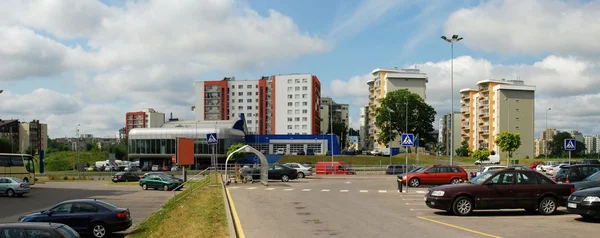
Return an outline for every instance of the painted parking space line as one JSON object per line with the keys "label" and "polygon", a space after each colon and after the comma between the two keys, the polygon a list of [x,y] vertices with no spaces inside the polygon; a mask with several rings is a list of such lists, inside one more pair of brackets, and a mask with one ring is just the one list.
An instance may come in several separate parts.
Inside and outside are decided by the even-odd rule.
{"label": "painted parking space line", "polygon": [[269,191],[275,190],[275,188],[267,188],[264,190]]}
{"label": "painted parking space line", "polygon": [[306,192],[311,191],[311,189],[303,189],[300,191]]}
{"label": "painted parking space line", "polygon": [[379,193],[387,193],[387,190],[378,190]]}
{"label": "painted parking space line", "polygon": [[240,187],[238,187],[229,187],[229,189],[236,189]]}
{"label": "painted parking space line", "polygon": [[358,192],[363,193],[368,193],[368,190],[361,190]]}
{"label": "painted parking space line", "polygon": [[289,189],[284,189],[284,191],[293,191],[295,189],[293,189],[287,188]]}
{"label": "painted parking space line", "polygon": [[420,190],[416,191],[417,193],[421,194],[425,194],[428,192],[426,191],[418,191]]}
{"label": "painted parking space line", "polygon": [[329,189],[322,189],[321,192],[328,192],[331,190]]}
{"label": "painted parking space line", "polygon": [[249,187],[246,189],[251,190],[257,189],[257,187]]}
{"label": "painted parking space line", "polygon": [[439,221],[433,219],[420,216],[417,218],[435,223],[446,226],[473,233],[487,237],[497,238],[501,238],[500,236],[492,235],[487,233],[481,232],[463,227],[447,223]]}
{"label": "painted parking space line", "polygon": [[408,210],[413,211],[430,211],[433,210],[428,208],[426,209],[416,209],[412,208]]}
{"label": "painted parking space line", "polygon": [[406,201],[423,201],[423,199],[422,198],[418,199],[420,198],[404,198],[401,200]]}
{"label": "painted parking space line", "polygon": [[349,192],[347,191],[349,190],[340,190],[340,192],[345,193]]}
{"label": "painted parking space line", "polygon": [[421,206],[425,206],[427,205],[423,202],[421,203],[405,203],[405,205],[410,205]]}

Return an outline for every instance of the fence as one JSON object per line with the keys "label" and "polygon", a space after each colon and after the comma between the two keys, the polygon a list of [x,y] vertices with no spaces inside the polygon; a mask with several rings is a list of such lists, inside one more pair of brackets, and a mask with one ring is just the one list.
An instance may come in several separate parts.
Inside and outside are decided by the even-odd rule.
{"label": "fence", "polygon": [[[212,180],[212,176],[208,177],[204,180],[197,181],[196,179],[201,175],[210,174],[209,171],[210,173],[209,168],[208,168],[204,170],[191,177],[186,181],[174,189],[173,190],[173,203],[176,204],[178,199],[176,195],[177,195],[177,191],[185,185],[187,184],[189,185],[191,184],[190,188],[187,190],[182,191],[182,194],[179,199],[183,198],[188,195],[192,193],[196,187],[202,187],[210,184]],[[193,181],[195,182],[190,182]]]}

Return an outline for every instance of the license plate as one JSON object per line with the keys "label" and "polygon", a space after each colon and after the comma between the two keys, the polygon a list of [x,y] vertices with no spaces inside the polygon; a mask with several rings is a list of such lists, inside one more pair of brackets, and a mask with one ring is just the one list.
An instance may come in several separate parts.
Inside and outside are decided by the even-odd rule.
{"label": "license plate", "polygon": [[568,206],[570,208],[577,208],[577,204],[573,203],[568,203],[567,207]]}

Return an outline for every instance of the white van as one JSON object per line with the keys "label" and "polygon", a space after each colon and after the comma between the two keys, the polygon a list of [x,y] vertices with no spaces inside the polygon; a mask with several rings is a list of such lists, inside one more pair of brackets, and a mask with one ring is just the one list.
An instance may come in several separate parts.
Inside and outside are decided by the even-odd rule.
{"label": "white van", "polygon": [[492,155],[488,156],[488,160],[486,161],[481,161],[479,160],[475,161],[475,165],[488,164],[500,164],[500,158],[498,154],[494,155]]}

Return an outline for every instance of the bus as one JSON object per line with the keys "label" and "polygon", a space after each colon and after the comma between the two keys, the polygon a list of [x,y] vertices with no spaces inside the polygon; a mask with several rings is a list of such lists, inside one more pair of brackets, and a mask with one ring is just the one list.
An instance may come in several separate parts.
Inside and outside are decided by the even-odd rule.
{"label": "bus", "polygon": [[16,154],[0,153],[0,177],[15,177],[23,180],[31,184],[35,184],[35,160],[33,156],[26,154]]}

